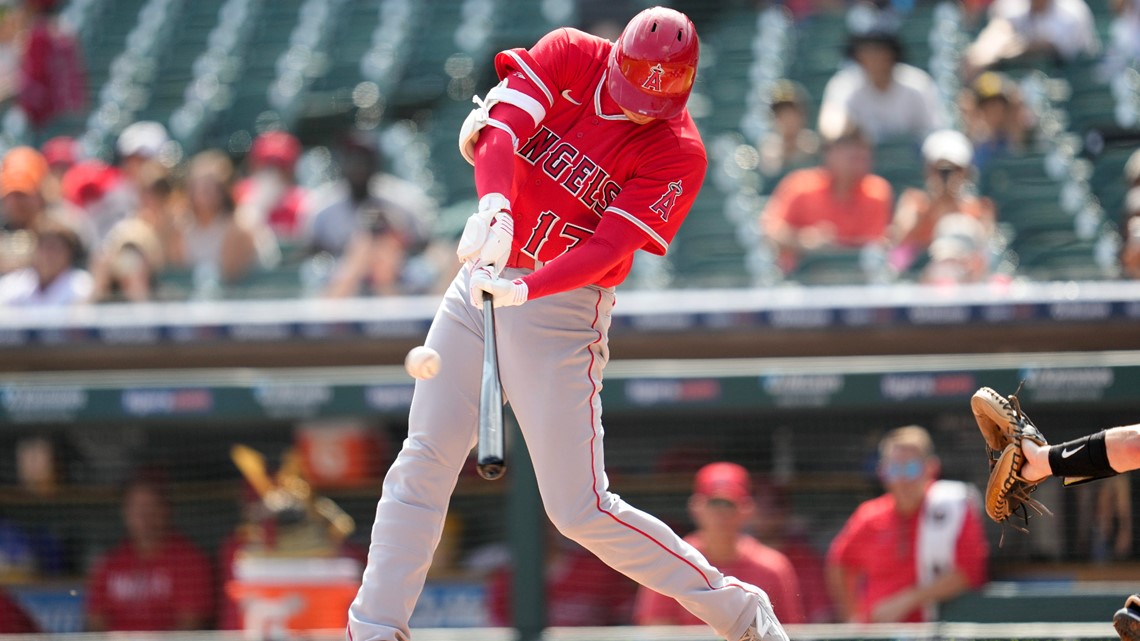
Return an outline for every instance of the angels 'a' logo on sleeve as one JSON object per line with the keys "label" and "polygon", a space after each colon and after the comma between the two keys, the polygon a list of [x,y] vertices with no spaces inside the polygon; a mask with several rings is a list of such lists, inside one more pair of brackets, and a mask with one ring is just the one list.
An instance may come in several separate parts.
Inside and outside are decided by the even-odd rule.
{"label": "angels 'a' logo on sleeve", "polygon": [[669,183],[666,191],[648,208],[653,212],[659,215],[663,221],[667,221],[678,198],[683,192],[680,180]]}
{"label": "angels 'a' logo on sleeve", "polygon": [[661,64],[659,62],[649,69],[649,74],[643,83],[642,87],[649,90],[657,92],[661,92],[662,88],[662,77],[664,70]]}

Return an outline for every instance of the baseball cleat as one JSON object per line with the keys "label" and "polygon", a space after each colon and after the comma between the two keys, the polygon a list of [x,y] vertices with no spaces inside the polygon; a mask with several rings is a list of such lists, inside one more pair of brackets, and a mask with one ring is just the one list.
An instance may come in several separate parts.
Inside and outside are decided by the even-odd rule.
{"label": "baseball cleat", "polygon": [[766,595],[760,594],[755,620],[749,626],[739,641],[789,641],[789,637],[777,618],[769,600]]}
{"label": "baseball cleat", "polygon": [[1140,595],[1134,594],[1127,599],[1125,606],[1116,612],[1113,618],[1113,625],[1119,636],[1122,641],[1140,641]]}

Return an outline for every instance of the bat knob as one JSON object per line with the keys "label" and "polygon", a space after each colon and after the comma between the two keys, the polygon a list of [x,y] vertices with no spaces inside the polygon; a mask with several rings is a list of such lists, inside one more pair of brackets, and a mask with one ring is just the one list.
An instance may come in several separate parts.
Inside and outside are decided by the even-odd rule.
{"label": "bat knob", "polygon": [[505,472],[505,464],[502,458],[496,457],[485,457],[478,462],[477,469],[480,476],[486,480],[496,480],[502,477]]}

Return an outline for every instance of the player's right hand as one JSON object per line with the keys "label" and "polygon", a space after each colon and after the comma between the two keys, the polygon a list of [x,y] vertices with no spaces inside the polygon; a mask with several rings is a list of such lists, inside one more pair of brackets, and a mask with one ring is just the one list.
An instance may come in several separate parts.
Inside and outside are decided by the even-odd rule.
{"label": "player's right hand", "polygon": [[478,211],[470,217],[466,223],[456,251],[458,258],[475,266],[489,266],[497,276],[505,267],[510,254],[513,237],[513,219],[509,212],[509,202],[503,195],[495,193],[486,195],[480,199]]}

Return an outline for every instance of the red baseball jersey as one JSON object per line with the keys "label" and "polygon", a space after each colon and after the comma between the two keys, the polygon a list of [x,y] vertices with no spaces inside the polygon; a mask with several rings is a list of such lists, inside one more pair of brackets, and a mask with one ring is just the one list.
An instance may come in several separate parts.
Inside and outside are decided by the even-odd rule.
{"label": "red baseball jersey", "polygon": [[[515,133],[516,161],[511,199],[515,233],[510,265],[533,268],[568,252],[592,235],[603,215],[621,217],[646,238],[642,249],[662,256],[687,214],[703,182],[707,164],[703,143],[687,110],[671,120],[657,120],[641,126],[629,120],[604,88],[612,42],[569,28],[552,31],[529,49],[514,49],[500,52],[494,60],[499,77],[507,80],[507,86],[531,98],[502,100],[528,111],[538,125],[526,138]],[[596,284],[609,287],[623,282],[632,264],[632,255],[604,275]]]}
{"label": "red baseball jersey", "polygon": [[[828,555],[828,563],[841,566],[859,577],[858,614],[860,620],[867,621],[876,604],[887,597],[917,585],[916,549],[920,511],[906,516],[897,512],[893,495],[885,494],[861,504],[833,540]],[[985,583],[988,547],[977,510],[966,511],[955,549],[955,565],[968,579],[971,586],[977,587]],[[904,617],[903,622],[923,622],[922,608],[917,608]]]}
{"label": "red baseball jersey", "polygon": [[171,534],[156,556],[143,559],[129,542],[122,544],[98,563],[88,582],[88,611],[105,616],[109,629],[123,631],[146,631],[173,630],[179,614],[188,613],[207,621],[214,610],[211,562],[183,537]]}

